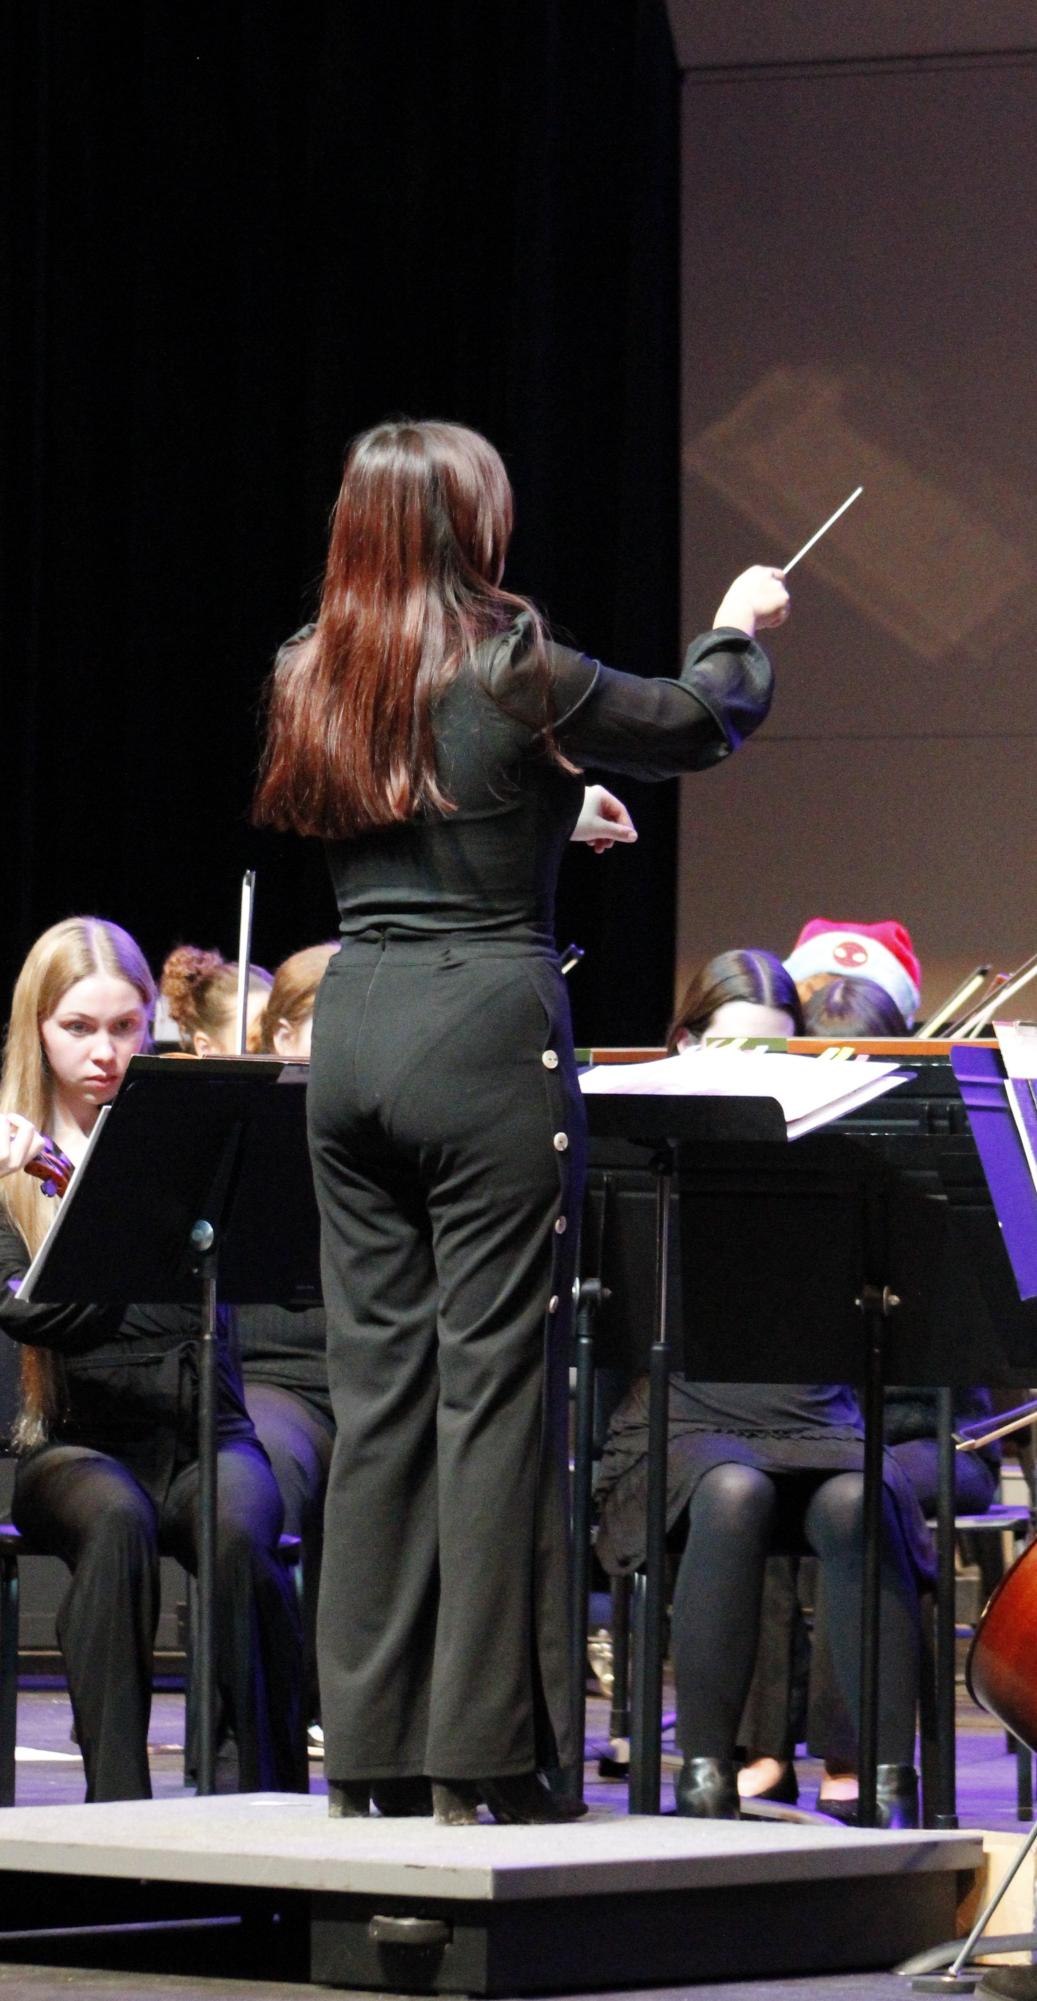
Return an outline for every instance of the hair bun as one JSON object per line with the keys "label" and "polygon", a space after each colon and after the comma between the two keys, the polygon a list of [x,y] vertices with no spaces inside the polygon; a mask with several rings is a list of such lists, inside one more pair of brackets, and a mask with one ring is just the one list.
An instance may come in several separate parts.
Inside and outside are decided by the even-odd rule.
{"label": "hair bun", "polygon": [[177,947],[166,957],[160,977],[160,991],[167,1003],[171,1016],[178,1022],[196,1006],[200,991],[225,964],[221,955],[214,951],[208,951],[186,943]]}

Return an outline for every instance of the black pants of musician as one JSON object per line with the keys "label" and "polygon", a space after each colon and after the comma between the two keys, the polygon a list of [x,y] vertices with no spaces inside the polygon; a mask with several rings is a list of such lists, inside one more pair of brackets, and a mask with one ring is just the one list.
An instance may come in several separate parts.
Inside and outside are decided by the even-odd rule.
{"label": "black pants of musician", "polygon": [[[56,1443],[32,1455],[18,1467],[13,1519],[36,1548],[62,1556],[72,1574],[56,1620],[90,1800],[147,1798],[151,1793],[147,1751],[155,1635],[159,1609],[159,1555],[166,1552],[195,1570],[198,1527],[198,1466],[195,1460],[176,1472],[165,1495],[157,1502],[119,1460],[82,1446]],[[255,1442],[239,1438],[219,1447],[216,1579],[216,1679],[221,1701],[237,1737],[240,1790],[305,1790],[307,1785],[299,1719],[301,1649],[298,1608],[277,1552],[283,1509],[269,1465]]]}
{"label": "black pants of musician", "polygon": [[323,1513],[334,1440],[334,1422],[316,1405],[297,1392],[263,1380],[245,1378],[245,1403],[260,1441],[268,1455],[284,1505],[284,1532],[301,1538],[303,1568],[303,1699],[307,1722],[319,1721],[321,1713],[316,1656],[316,1619],[323,1544]]}
{"label": "black pants of musician", "polygon": [[[772,1547],[806,1547],[819,1558],[828,1596],[833,1654],[839,1686],[852,1713],[859,1707],[863,1475],[855,1472],[773,1475],[742,1464],[726,1463],[712,1467],[697,1484],[689,1506],[687,1540],[680,1561],[673,1603],[673,1639],[679,1743],[685,1755],[732,1758],[756,1655],[765,1564]],[[882,1655],[878,1738],[881,1762],[913,1763],[919,1648],[918,1591],[901,1538],[895,1507],[886,1493],[880,1575]]]}
{"label": "black pants of musician", "polygon": [[421,1774],[475,1779],[574,1759],[567,1682],[566,1334],[564,1308],[578,1208],[583,1126],[564,988],[552,960],[523,951],[400,942],[343,945],[318,991],[309,1092],[311,1148],[321,1218],[329,1374],[337,1431],[327,1502],[318,1640],[327,1772],[334,1780]]}

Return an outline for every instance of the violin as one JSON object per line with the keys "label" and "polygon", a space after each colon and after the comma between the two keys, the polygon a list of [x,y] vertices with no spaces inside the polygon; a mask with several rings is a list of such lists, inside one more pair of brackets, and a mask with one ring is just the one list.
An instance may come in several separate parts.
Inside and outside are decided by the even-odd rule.
{"label": "violin", "polygon": [[1032,1751],[1037,1751],[1037,1542],[1032,1542],[1022,1551],[993,1591],[975,1631],[966,1663],[965,1678],[970,1695]]}
{"label": "violin", "polygon": [[50,1197],[60,1197],[66,1192],[74,1170],[74,1164],[48,1136],[43,1135],[44,1144],[33,1160],[26,1164],[24,1171],[41,1181],[43,1194]]}

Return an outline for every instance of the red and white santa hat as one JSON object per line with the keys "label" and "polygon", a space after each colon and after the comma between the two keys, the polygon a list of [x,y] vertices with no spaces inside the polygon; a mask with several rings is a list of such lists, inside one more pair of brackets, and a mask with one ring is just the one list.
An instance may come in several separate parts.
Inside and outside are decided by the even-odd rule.
{"label": "red and white santa hat", "polygon": [[901,923],[891,920],[871,924],[854,921],[839,922],[818,918],[806,923],[784,965],[794,982],[798,983],[825,972],[833,976],[867,978],[879,984],[893,999],[910,1025],[920,1002],[921,969],[908,931]]}

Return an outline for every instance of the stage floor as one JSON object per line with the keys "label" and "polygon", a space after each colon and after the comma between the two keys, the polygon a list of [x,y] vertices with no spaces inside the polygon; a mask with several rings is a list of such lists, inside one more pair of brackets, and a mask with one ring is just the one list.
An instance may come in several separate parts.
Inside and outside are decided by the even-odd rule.
{"label": "stage floor", "polygon": [[[82,1765],[71,1737],[71,1713],[66,1692],[60,1689],[22,1689],[18,1706],[17,1805],[40,1805],[83,1801]],[[960,1825],[1012,1832],[1021,1826],[1015,1811],[1016,1761],[1005,1752],[1004,1732],[974,1704],[959,1684],[957,1711],[958,1804]],[[183,1699],[178,1693],[155,1693],[150,1734],[150,1764],[155,1798],[175,1798],[190,1793],[183,1780]],[[594,1811],[626,1814],[626,1784],[600,1780],[597,1775],[598,1754],[607,1747],[608,1707],[600,1697],[588,1697],[586,1795]],[[797,1762],[803,1807],[814,1808],[821,1769],[817,1761],[804,1758]],[[323,1765],[311,1760],[311,1789],[324,1792]],[[663,1770],[663,1806],[672,1804],[672,1772]]]}

